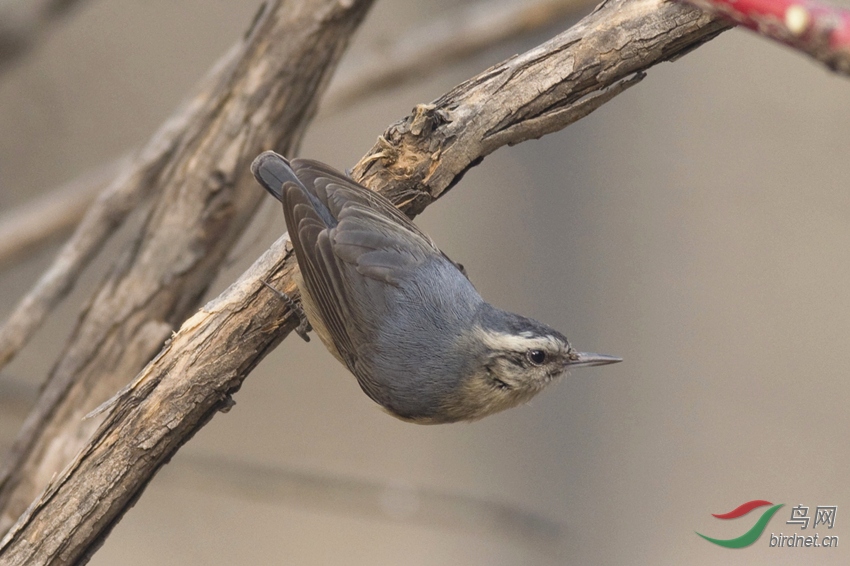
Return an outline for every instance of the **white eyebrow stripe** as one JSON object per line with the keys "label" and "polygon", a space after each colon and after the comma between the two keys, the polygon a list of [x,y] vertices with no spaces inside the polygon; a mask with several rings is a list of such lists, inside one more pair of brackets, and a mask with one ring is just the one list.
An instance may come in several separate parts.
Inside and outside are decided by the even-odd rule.
{"label": "white eyebrow stripe", "polygon": [[492,331],[480,327],[476,327],[476,333],[479,339],[490,349],[500,351],[509,351],[522,352],[532,349],[541,349],[547,351],[557,351],[561,348],[557,340],[552,337],[544,336],[538,336],[526,331],[516,335]]}

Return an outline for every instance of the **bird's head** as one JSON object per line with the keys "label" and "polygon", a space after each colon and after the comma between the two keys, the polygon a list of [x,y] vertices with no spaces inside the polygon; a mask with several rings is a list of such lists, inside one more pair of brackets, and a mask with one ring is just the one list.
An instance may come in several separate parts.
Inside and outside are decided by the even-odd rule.
{"label": "bird's head", "polygon": [[458,420],[475,420],[496,412],[527,402],[550,383],[565,375],[571,368],[617,363],[621,358],[599,354],[578,352],[570,344],[564,335],[541,323],[515,314],[495,310],[481,319],[458,343],[459,348],[463,348],[469,362],[460,385],[445,408],[447,412],[459,416]]}

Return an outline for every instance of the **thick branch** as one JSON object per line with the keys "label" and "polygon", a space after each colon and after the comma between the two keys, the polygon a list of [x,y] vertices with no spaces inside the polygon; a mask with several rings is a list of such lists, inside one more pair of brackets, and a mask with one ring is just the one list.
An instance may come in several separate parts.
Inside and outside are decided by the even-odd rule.
{"label": "thick branch", "polygon": [[81,418],[139,371],[159,351],[172,330],[192,312],[263,197],[250,177],[249,164],[256,154],[270,146],[293,152],[316,108],[317,101],[348,42],[372,1],[301,0],[264,9],[235,57],[208,91],[193,120],[184,127],[173,151],[169,153],[158,175],[145,180],[159,189],[158,198],[136,238],[92,298],[6,461],[0,483],[0,495],[6,528],[15,520],[56,472],[62,469],[96,428],[98,419],[81,422]]}
{"label": "thick branch", "polygon": [[[200,118],[201,113],[213,103],[210,98],[219,83],[232,66],[235,59],[243,54],[243,46],[237,45],[215,65],[194,94],[161,127],[142,150],[123,158],[90,176],[92,184],[106,182],[106,187],[85,210],[80,223],[72,236],[63,246],[56,259],[33,287],[18,304],[0,328],[0,368],[4,367],[20,350],[43,323],[49,314],[70,291],[83,269],[101,249],[130,213],[147,197],[160,189],[160,175],[166,175],[177,148],[186,142],[186,137],[193,133],[190,129]],[[41,214],[58,218],[62,212],[38,205],[28,213],[20,210],[14,212],[30,216]],[[90,190],[90,184],[80,183],[80,192]],[[114,166],[115,174],[110,181],[104,178]],[[60,195],[50,193],[42,201]],[[16,233],[13,227],[8,237]],[[4,523],[0,519],[0,532]]]}
{"label": "thick branch", "polygon": [[613,0],[600,5],[597,10],[568,31],[535,49],[507,61],[460,85],[431,104],[417,107],[411,115],[389,127],[369,153],[352,171],[369,187],[388,187],[388,195],[394,202],[405,203],[409,212],[416,214],[456,183],[470,166],[503,145],[512,145],[556,131],[583,117],[615,94],[642,78],[642,72],[653,64],[678,57],[727,29],[728,25],[690,10],[680,10],[657,0]]}
{"label": "thick branch", "polygon": [[[230,398],[253,367],[293,329],[295,321],[282,302],[259,282],[268,279],[279,289],[295,295],[292,277],[296,265],[283,237],[234,284],[184,323],[163,350],[113,402],[103,423],[82,450],[10,531],[0,547],[0,558],[10,564],[41,563],[57,545],[65,557],[92,545],[139,495],[156,470],[218,410],[230,408]],[[694,9],[652,0],[613,0],[606,3],[572,29],[524,55],[513,58],[460,85],[431,105],[418,107],[414,113],[388,129],[380,142],[354,169],[354,176],[394,199],[407,212],[414,215],[444,193],[470,167],[499,146],[537,137],[565,126],[605,100],[607,89],[623,89],[632,77],[660,61],[676,57],[718,34],[726,26]]]}
{"label": "thick branch", "polygon": [[[320,115],[341,111],[368,97],[439,71],[448,65],[481,52],[498,42],[532,32],[574,13],[588,4],[590,0],[545,0],[523,1],[482,0],[447,16],[439,17],[405,34],[379,54],[372,53],[347,65],[332,83],[320,109]],[[138,170],[141,166],[128,156],[48,193],[0,217],[0,266],[24,255],[74,228],[105,185],[119,174],[108,176],[106,172],[122,169]],[[77,266],[85,267],[85,257],[76,255],[68,260],[61,258],[66,273],[77,273]],[[54,306],[65,294],[56,294],[39,300]],[[0,362],[14,354],[4,347],[0,337]],[[169,147],[159,145],[163,156],[169,152]],[[18,350],[24,343],[19,341],[14,345]],[[110,234],[104,232],[102,242]],[[101,248],[95,244],[95,252]]]}

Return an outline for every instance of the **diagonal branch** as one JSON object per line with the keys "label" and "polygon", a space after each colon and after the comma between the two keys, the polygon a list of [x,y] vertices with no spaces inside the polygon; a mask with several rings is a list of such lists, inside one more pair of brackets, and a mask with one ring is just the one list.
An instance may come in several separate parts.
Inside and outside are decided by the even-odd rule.
{"label": "diagonal branch", "polygon": [[[10,564],[35,564],[48,562],[51,548],[58,548],[67,561],[90,549],[141,493],[153,474],[218,411],[232,406],[231,396],[256,364],[294,328],[296,322],[290,312],[260,281],[268,280],[286,293],[295,293],[292,276],[296,266],[284,236],[229,288],[186,321],[128,388],[108,408],[108,414],[84,447],[17,522],[0,545],[0,560]],[[354,170],[355,177],[392,198],[408,213],[414,215],[447,191],[470,168],[501,145],[517,143],[559,129],[605,101],[609,89],[619,92],[651,65],[682,55],[725,30],[727,26],[696,10],[655,0],[609,0],[576,26],[539,47],[496,66],[456,87],[431,105],[420,105],[411,115],[390,127]]]}
{"label": "diagonal branch", "polygon": [[591,0],[509,0],[481,0],[409,30],[393,44],[379,53],[370,53],[369,57],[342,68],[321,105],[323,113],[334,113],[366,97],[398,86],[408,81],[421,79],[451,64],[482,51],[500,42],[539,30],[543,26],[555,23],[589,5]]}
{"label": "diagonal branch", "polygon": [[83,175],[0,215],[0,268],[4,268],[9,263],[27,257],[33,250],[66,234],[78,224],[99,194],[108,187],[119,173],[131,160],[131,156],[127,156],[102,166]]}
{"label": "diagonal branch", "polygon": [[[235,59],[243,53],[243,46],[236,46],[215,65],[206,78],[201,81],[196,92],[161,126],[144,148],[133,154],[124,157],[93,174],[90,181],[92,185],[107,184],[93,199],[93,203],[86,207],[80,223],[72,236],[64,245],[53,263],[21,301],[0,328],[0,369],[10,362],[43,323],[47,316],[70,291],[82,271],[129,215],[144,199],[159,190],[158,178],[165,173],[175,152],[191,133],[189,127],[198,120],[202,111],[211,104],[210,96],[216,86],[232,66]],[[32,221],[26,217],[49,214],[63,221],[74,220],[64,217],[51,206],[52,214],[45,208],[37,205],[19,221]],[[89,183],[81,183],[80,190],[90,190]],[[10,227],[6,238],[19,233]],[[72,193],[65,198],[59,198],[59,203],[74,198]],[[66,190],[70,193],[75,189],[73,183]],[[51,193],[45,199],[55,198],[57,193]],[[104,178],[114,172],[111,181]]]}
{"label": "diagonal branch", "polygon": [[247,169],[252,158],[268,146],[293,152],[316,109],[317,101],[349,40],[371,4],[371,0],[298,0],[264,7],[243,43],[202,95],[193,118],[182,128],[172,151],[165,155],[156,175],[144,177],[145,190],[157,190],[157,198],[134,239],[90,299],[69,342],[50,375],[42,393],[0,471],[0,529],[5,530],[18,517],[51,477],[65,466],[97,426],[98,420],[80,421],[83,416],[136,374],[159,350],[174,328],[194,310],[230,250],[262,200]]}
{"label": "diagonal branch", "polygon": [[391,200],[402,205],[409,214],[416,215],[460,180],[467,169],[479,163],[481,159],[503,145],[512,145],[556,131],[583,117],[615,95],[643,78],[644,70],[659,62],[679,57],[728,28],[727,24],[689,10],[678,10],[662,0],[609,0],[569,30],[527,53],[512,58],[463,83],[431,104],[418,106],[411,115],[389,127],[369,153],[353,170],[354,176],[368,186],[384,191]]}
{"label": "diagonal branch", "polygon": [[[590,0],[542,0],[524,1],[482,0],[447,16],[439,17],[404,35],[383,51],[384,55],[372,53],[345,66],[331,84],[320,110],[320,116],[341,111],[370,96],[421,78],[482,51],[500,41],[530,33],[558,21],[588,5]],[[42,197],[0,216],[0,269],[14,260],[73,229],[105,186],[126,167],[138,169],[142,166],[129,155],[47,193]],[[62,255],[56,260],[63,264],[66,273],[77,274],[77,265],[84,267],[86,256],[78,254],[66,260]],[[45,302],[54,306],[65,294],[43,295],[32,306]],[[11,355],[0,336],[0,363]],[[171,149],[164,144],[159,145],[163,160]],[[71,254],[74,247],[65,247],[63,254]],[[101,242],[92,242],[96,253]],[[218,67],[225,67],[226,58]],[[156,156],[149,154],[152,163]],[[24,343],[14,345],[19,349]],[[110,233],[103,233],[104,240]]]}

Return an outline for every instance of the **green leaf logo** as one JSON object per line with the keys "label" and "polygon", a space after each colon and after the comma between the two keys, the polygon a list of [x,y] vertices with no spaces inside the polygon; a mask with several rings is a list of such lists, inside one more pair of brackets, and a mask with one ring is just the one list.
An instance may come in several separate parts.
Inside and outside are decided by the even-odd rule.
{"label": "green leaf logo", "polygon": [[731,539],[718,539],[712,538],[697,532],[699,536],[712,543],[727,548],[732,548],[737,549],[746,547],[752,545],[763,533],[768,523],[773,516],[784,504],[773,505],[771,502],[763,500],[754,500],[743,504],[734,510],[724,514],[713,514],[714,517],[722,519],[730,519],[742,516],[754,509],[762,506],[771,505],[771,507],[764,512],[753,527],[741,536]]}

